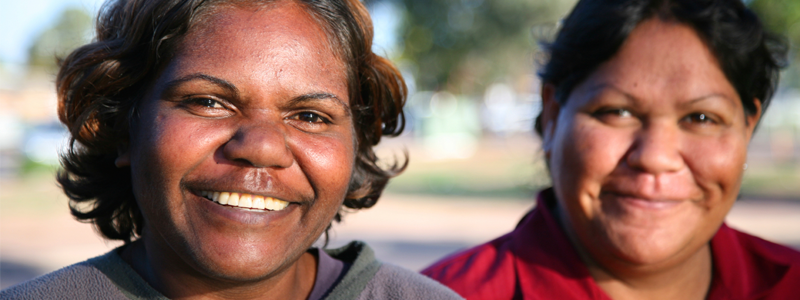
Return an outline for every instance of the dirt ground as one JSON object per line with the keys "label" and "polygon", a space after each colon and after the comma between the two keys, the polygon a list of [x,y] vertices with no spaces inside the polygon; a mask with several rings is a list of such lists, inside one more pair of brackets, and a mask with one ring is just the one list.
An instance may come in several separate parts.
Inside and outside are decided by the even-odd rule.
{"label": "dirt ground", "polygon": [[[379,259],[415,270],[420,269],[447,254],[491,239],[511,230],[517,222],[533,204],[532,200],[487,199],[389,194],[384,196],[373,209],[347,215],[343,223],[334,226],[330,246],[334,247],[355,239],[365,240],[374,248]],[[36,211],[11,203],[7,200],[0,204],[0,287],[4,288],[34,277],[106,252],[120,244],[115,242],[107,242],[98,237],[90,225],[74,221],[65,209],[43,208]],[[728,223],[732,226],[774,241],[800,248],[800,201],[746,199],[738,201],[728,218]],[[54,200],[58,198],[56,188]]]}

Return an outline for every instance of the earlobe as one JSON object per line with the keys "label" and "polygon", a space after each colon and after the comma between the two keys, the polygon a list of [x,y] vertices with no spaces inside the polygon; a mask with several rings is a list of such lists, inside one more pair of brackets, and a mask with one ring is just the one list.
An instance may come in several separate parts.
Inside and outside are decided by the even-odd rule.
{"label": "earlobe", "polygon": [[544,83],[541,90],[542,104],[541,121],[542,135],[542,147],[545,153],[545,155],[549,157],[550,152],[554,139],[554,135],[560,110],[560,105],[556,99],[555,96],[556,87],[550,83]]}
{"label": "earlobe", "polygon": [[118,155],[114,162],[116,167],[118,168],[129,167],[131,162],[130,159],[130,155],[129,146],[125,145],[118,148]]}

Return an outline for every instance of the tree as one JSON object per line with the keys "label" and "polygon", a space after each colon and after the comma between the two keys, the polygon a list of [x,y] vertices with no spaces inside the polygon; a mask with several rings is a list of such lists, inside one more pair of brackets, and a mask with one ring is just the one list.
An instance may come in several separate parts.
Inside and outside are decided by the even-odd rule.
{"label": "tree", "polygon": [[532,27],[547,24],[551,27],[573,6],[575,0],[508,0],[494,1],[472,0],[394,0],[404,8],[403,19],[398,36],[402,40],[403,50],[400,59],[416,63],[415,76],[419,90],[446,90],[458,94],[475,95],[481,93],[491,83],[530,73],[534,65],[532,57],[537,45],[532,37]]}
{"label": "tree", "polygon": [[92,27],[92,20],[91,16],[81,9],[67,9],[61,15],[54,26],[41,33],[29,49],[28,65],[33,68],[37,68],[52,72],[57,69],[57,57],[63,57],[79,46],[84,44],[89,41]]}
{"label": "tree", "polygon": [[790,69],[783,80],[783,84],[796,88],[800,87],[800,72],[798,68],[800,61],[800,52],[796,51],[796,46],[800,44],[800,1],[796,0],[753,0],[749,4],[752,9],[758,14],[765,27],[772,32],[782,35],[787,38],[791,45],[795,46],[790,54]]}

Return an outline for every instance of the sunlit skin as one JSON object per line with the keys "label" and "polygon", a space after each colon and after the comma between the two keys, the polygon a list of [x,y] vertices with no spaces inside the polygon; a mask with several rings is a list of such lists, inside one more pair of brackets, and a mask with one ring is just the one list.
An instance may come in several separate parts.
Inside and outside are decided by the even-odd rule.
{"label": "sunlit skin", "polygon": [[737,197],[746,158],[746,149],[760,114],[760,103],[756,114],[746,114],[737,92],[726,78],[713,54],[692,28],[678,23],[654,18],[639,25],[630,35],[619,51],[573,90],[565,104],[560,107],[554,98],[554,85],[544,85],[544,146],[557,198],[560,221],[597,283],[614,299],[703,299],[711,282],[711,256],[708,242],[718,229]]}
{"label": "sunlit skin", "polygon": [[[323,29],[301,6],[293,2],[281,1],[262,8],[224,7],[187,35],[180,49],[143,98],[131,127],[130,147],[122,151],[116,165],[131,167],[134,193],[146,221],[141,240],[126,248],[122,255],[154,288],[172,299],[305,299],[313,287],[316,269],[315,258],[306,251],[330,223],[345,197],[355,161],[354,126],[350,112],[344,62],[332,52]],[[292,203],[282,211],[259,211],[220,205],[198,195],[202,190],[242,192],[272,197]]]}

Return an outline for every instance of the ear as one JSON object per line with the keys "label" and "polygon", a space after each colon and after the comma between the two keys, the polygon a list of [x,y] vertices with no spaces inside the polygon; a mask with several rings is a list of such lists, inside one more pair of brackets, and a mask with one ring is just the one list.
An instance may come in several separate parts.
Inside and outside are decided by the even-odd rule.
{"label": "ear", "polygon": [[750,140],[754,132],[755,128],[759,121],[762,114],[762,104],[759,99],[755,98],[753,101],[755,108],[755,112],[749,115],[745,113],[746,122],[747,138],[748,142]]}
{"label": "ear", "polygon": [[544,83],[541,90],[542,106],[541,120],[542,136],[543,143],[542,146],[546,156],[549,156],[555,138],[554,135],[560,110],[560,105],[555,97],[556,87],[550,83]]}
{"label": "ear", "polygon": [[129,143],[124,143],[118,147],[118,155],[114,162],[116,167],[118,168],[129,167],[131,163],[130,156],[130,148],[128,144]]}

